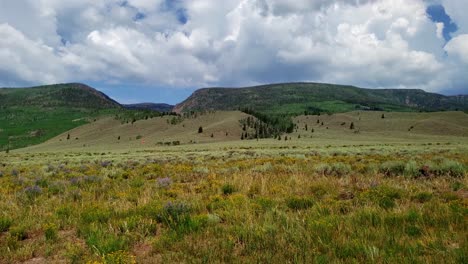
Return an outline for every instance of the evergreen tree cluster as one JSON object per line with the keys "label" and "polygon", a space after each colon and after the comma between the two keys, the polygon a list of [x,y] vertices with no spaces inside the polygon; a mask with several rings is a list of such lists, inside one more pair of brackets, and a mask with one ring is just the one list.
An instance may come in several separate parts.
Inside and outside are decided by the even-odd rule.
{"label": "evergreen tree cluster", "polygon": [[[251,119],[247,126],[255,129],[254,138],[267,138],[276,137],[284,133],[291,133],[295,130],[295,125],[292,120],[290,115],[280,114],[268,114],[256,111],[250,108],[244,108],[239,110],[254,117],[257,119],[254,123]],[[249,136],[246,138],[250,138]]]}

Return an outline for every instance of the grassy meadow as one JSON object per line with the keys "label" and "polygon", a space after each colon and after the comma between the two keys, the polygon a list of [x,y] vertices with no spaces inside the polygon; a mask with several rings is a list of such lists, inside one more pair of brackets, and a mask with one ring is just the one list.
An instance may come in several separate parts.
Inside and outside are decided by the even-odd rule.
{"label": "grassy meadow", "polygon": [[[286,139],[238,140],[241,130],[238,120],[243,114],[237,113],[215,113],[171,124],[170,116],[138,121],[134,124],[122,124],[110,119],[99,120],[71,131],[73,140],[66,140],[63,134],[41,145],[0,154],[0,263],[397,263],[468,263],[467,223],[468,203],[468,139],[466,135],[466,114],[460,113],[385,113],[384,119],[379,112],[296,117],[297,130]],[[182,145],[172,146],[157,143],[166,140],[180,140]],[[204,132],[199,134],[196,130],[202,124]],[[356,127],[350,130],[350,122]]]}

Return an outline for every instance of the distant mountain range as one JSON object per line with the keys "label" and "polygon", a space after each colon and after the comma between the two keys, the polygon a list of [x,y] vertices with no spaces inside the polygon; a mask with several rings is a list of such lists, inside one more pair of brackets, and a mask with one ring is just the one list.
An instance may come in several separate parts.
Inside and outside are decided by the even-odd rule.
{"label": "distant mountain range", "polygon": [[300,114],[306,112],[326,112],[333,113],[357,110],[413,111],[425,111],[468,110],[468,95],[448,96],[412,89],[367,89],[349,86],[315,83],[284,83],[242,88],[206,88],[195,91],[191,96],[181,103],[175,106],[174,111],[179,112],[206,110],[221,110],[252,109],[261,112],[279,114]]}
{"label": "distant mountain range", "polygon": [[124,107],[128,109],[139,110],[149,110],[161,112],[171,112],[174,107],[174,105],[172,105],[161,103],[140,103],[138,104],[127,104],[123,105]]}
{"label": "distant mountain range", "polygon": [[0,88],[0,149],[17,148],[40,143],[78,126],[91,122],[102,116],[112,116],[125,122],[159,115],[155,112],[181,112],[216,110],[239,110],[252,114],[273,126],[281,126],[291,128],[291,116],[307,113],[334,113],[358,110],[410,111],[433,111],[460,110],[468,112],[468,95],[448,96],[426,92],[422,90],[390,89],[366,89],[349,86],[313,83],[295,83],[275,84],[242,88],[206,88],[195,91],[189,98],[177,105],[147,103],[127,105],[120,104],[105,94],[84,84],[71,83],[23,88]]}

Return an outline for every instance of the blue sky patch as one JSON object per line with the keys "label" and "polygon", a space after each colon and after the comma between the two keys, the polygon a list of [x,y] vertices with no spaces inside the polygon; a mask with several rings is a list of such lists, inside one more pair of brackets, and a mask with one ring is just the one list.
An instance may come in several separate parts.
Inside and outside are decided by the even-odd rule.
{"label": "blue sky patch", "polygon": [[186,24],[188,20],[188,14],[186,9],[182,7],[181,1],[179,0],[165,0],[163,4],[162,5],[162,10],[169,12],[173,12],[175,15],[179,23],[184,24]]}
{"label": "blue sky patch", "polygon": [[147,17],[146,16],[144,13],[138,12],[133,18],[134,21],[138,21],[143,19]]}
{"label": "blue sky patch", "polygon": [[434,22],[439,23],[443,23],[444,25],[443,34],[444,40],[448,41],[452,38],[451,33],[453,33],[457,31],[458,30],[458,26],[453,22],[450,16],[446,13],[445,8],[441,5],[432,5],[427,8],[426,12],[429,18]]}

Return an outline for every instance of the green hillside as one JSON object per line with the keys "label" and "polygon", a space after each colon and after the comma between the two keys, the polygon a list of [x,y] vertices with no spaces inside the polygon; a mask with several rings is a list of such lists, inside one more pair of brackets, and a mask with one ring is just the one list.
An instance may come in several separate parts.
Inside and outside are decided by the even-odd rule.
{"label": "green hillside", "polygon": [[76,83],[70,84],[62,84],[24,88],[0,88],[0,149],[11,149],[18,148],[40,143],[59,134],[78,126],[85,124],[94,118],[108,114],[112,114],[122,108],[119,104],[104,94],[88,86]]}
{"label": "green hillside", "polygon": [[413,89],[364,89],[351,86],[311,83],[286,83],[234,89],[220,88],[208,88],[198,90],[186,100],[175,107],[175,112],[182,112],[202,110],[231,110],[248,108],[260,112],[270,114],[284,114],[297,115],[306,112],[314,113],[321,112],[335,113],[356,110],[410,111],[427,111],[468,110],[468,96],[446,96]]}

